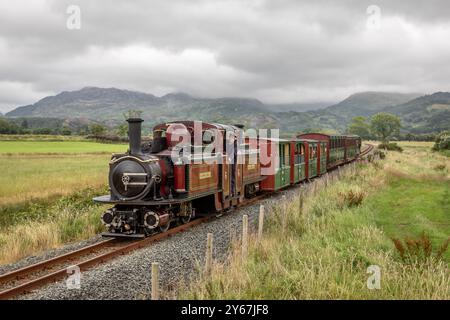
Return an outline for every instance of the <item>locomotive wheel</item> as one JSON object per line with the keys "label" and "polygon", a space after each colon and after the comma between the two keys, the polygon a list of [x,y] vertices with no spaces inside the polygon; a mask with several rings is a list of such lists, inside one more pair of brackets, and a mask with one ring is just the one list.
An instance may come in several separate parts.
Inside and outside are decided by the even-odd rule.
{"label": "locomotive wheel", "polygon": [[185,216],[180,216],[180,222],[181,224],[185,224],[189,223],[192,217],[192,214]]}
{"label": "locomotive wheel", "polygon": [[170,227],[170,221],[164,226],[160,226],[158,227],[160,232],[164,232],[168,231],[168,230]]}

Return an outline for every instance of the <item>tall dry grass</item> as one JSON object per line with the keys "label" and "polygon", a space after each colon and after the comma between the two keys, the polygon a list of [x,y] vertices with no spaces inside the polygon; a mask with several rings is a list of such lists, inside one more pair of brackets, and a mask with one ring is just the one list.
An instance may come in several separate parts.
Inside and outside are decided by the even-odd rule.
{"label": "tall dry grass", "polygon": [[103,230],[103,226],[100,220],[101,213],[105,210],[105,206],[96,205],[92,201],[93,196],[106,192],[104,188],[99,189],[87,189],[53,200],[30,204],[2,210],[0,222],[0,264],[10,263],[31,255],[35,255],[49,249],[59,247],[66,243],[91,237]]}
{"label": "tall dry grass", "polygon": [[[373,211],[365,203],[367,197],[389,187],[394,174],[411,176],[418,179],[431,178],[441,179],[442,175],[434,175],[432,167],[435,162],[443,159],[428,158],[419,150],[407,149],[405,159],[392,152],[388,152],[386,161],[370,164],[362,164],[353,169],[347,169],[339,179],[333,178],[327,185],[322,178],[317,187],[310,187],[303,196],[304,202],[300,211],[299,195],[268,208],[270,214],[265,222],[264,237],[260,243],[253,235],[249,242],[249,256],[244,262],[241,258],[239,240],[235,241],[226,260],[222,262],[215,261],[211,275],[199,274],[198,279],[190,284],[180,286],[172,295],[177,298],[200,299],[450,299],[450,286],[449,265],[443,260],[426,260],[407,265],[398,255],[393,243],[382,228],[373,223]],[[374,264],[381,268],[381,290],[370,290],[367,286],[367,267]],[[425,157],[424,163],[414,156]],[[286,217],[288,223],[282,223],[282,216]],[[420,164],[422,168],[414,168]]]}

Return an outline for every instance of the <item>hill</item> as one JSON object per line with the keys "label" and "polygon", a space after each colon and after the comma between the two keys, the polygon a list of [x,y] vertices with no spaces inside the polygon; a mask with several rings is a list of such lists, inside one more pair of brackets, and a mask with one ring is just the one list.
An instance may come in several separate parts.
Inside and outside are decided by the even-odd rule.
{"label": "hill", "polygon": [[383,92],[363,92],[354,94],[336,104],[326,107],[324,103],[265,104],[257,99],[236,97],[229,97],[213,99],[194,97],[182,92],[170,93],[160,97],[147,93],[111,88],[88,87],[75,91],[64,91],[57,95],[44,98],[34,104],[19,107],[5,115],[14,119],[24,117],[61,119],[76,124],[86,124],[92,121],[101,122],[112,127],[123,122],[123,113],[131,109],[142,110],[146,131],[158,123],[189,118],[198,120],[233,124],[240,123],[247,127],[272,128],[279,128],[287,134],[299,131],[318,130],[329,132],[344,132],[350,120],[356,116],[370,116],[382,110],[400,115],[406,131],[421,133],[439,131],[449,127],[448,120],[450,102],[449,93],[438,93],[427,96],[416,94],[410,94]]}
{"label": "hill", "polygon": [[383,111],[389,112],[398,115],[401,119],[404,127],[403,130],[414,133],[426,133],[443,131],[450,129],[450,92],[438,92],[433,94],[420,97],[399,105],[389,108],[385,108]]}

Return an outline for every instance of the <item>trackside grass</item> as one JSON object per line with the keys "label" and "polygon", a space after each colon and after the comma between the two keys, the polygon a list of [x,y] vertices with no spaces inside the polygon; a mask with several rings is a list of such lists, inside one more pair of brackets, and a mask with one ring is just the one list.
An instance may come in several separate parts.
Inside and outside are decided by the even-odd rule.
{"label": "trackside grass", "polygon": [[72,241],[89,238],[103,230],[103,225],[100,220],[101,213],[105,210],[106,206],[95,205],[91,200],[95,196],[107,193],[106,187],[95,189],[90,188],[75,192],[68,196],[58,197],[24,203],[0,208],[0,264],[13,262],[27,256],[36,254],[44,250],[55,248]]}
{"label": "trackside grass", "polygon": [[[298,195],[286,200],[286,204],[278,202],[266,210],[267,214],[263,239],[259,243],[253,234],[251,237],[247,259],[242,259],[238,239],[234,243],[225,262],[215,262],[210,276],[200,274],[197,280],[187,285],[182,285],[174,292],[167,292],[168,297],[195,299],[450,299],[449,249],[438,259],[435,254],[450,236],[450,213],[448,207],[450,182],[448,169],[450,165],[449,159],[442,155],[430,152],[431,145],[404,146],[404,153],[388,152],[386,160],[360,164],[353,170],[347,169],[339,179],[335,178],[326,186],[322,179],[317,188],[309,187],[304,194],[304,205],[300,211]],[[404,262],[391,238],[416,239],[424,232],[431,238],[433,254],[429,257]],[[380,289],[368,289],[367,284],[369,275],[367,268],[372,265],[379,266],[381,272]]]}

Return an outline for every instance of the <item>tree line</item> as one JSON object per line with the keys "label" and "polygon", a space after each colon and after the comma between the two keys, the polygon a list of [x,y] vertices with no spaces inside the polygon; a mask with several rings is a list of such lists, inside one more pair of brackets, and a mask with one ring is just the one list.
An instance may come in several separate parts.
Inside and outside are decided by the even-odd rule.
{"label": "tree line", "polygon": [[434,141],[439,133],[417,134],[400,132],[401,127],[402,127],[400,118],[395,115],[388,113],[382,112],[376,114],[369,118],[361,116],[354,117],[349,124],[347,128],[347,133],[357,135],[366,140],[379,140],[386,143],[390,140],[426,141]]}

